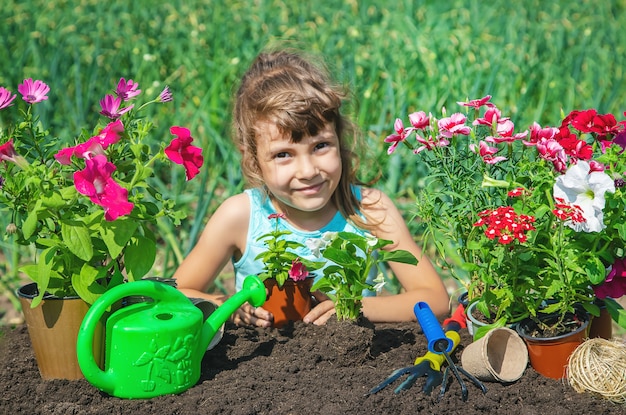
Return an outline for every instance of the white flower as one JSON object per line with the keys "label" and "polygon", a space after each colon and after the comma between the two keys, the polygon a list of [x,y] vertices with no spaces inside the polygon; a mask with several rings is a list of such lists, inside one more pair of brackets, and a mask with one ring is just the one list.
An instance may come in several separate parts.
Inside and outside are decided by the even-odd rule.
{"label": "white flower", "polygon": [[379,273],[375,279],[372,281],[376,284],[373,287],[373,289],[377,292],[383,291],[382,290],[385,284],[385,279],[383,274],[381,273]]}
{"label": "white flower", "polygon": [[568,168],[565,174],[557,178],[553,188],[554,197],[563,199],[570,204],[577,205],[582,209],[584,217],[586,221],[583,223],[577,223],[569,222],[567,225],[577,231],[594,232],[598,232],[602,230],[606,227],[603,221],[603,211],[605,204],[605,192],[615,193],[615,188],[614,181],[610,176],[603,172],[596,171],[590,172],[590,167],[588,162],[584,161],[578,161],[578,163]]}
{"label": "white flower", "polygon": [[324,232],[320,238],[311,238],[306,240],[305,244],[316,258],[322,258],[321,252],[322,250],[332,243],[332,242],[337,236],[337,232]]}

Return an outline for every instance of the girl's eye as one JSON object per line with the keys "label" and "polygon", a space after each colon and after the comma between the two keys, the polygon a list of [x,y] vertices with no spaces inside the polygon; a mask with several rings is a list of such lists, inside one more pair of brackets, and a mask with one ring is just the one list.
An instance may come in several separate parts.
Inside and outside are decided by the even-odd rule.
{"label": "girl's eye", "polygon": [[278,159],[290,157],[288,152],[279,152],[274,155],[275,158],[280,158]]}
{"label": "girl's eye", "polygon": [[322,149],[325,148],[329,146],[329,143],[325,142],[321,142],[321,143],[316,144],[315,149],[316,150]]}

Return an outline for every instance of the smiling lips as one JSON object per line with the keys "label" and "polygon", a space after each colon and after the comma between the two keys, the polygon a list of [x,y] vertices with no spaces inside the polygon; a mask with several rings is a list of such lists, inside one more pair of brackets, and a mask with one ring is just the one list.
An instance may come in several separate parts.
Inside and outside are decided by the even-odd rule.
{"label": "smiling lips", "polygon": [[295,190],[295,191],[306,194],[314,194],[319,192],[324,184],[323,181],[322,183],[302,188],[296,189]]}

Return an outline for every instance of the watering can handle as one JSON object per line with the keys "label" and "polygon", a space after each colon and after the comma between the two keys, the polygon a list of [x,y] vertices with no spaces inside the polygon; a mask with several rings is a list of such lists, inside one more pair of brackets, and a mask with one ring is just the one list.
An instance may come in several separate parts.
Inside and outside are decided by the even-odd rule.
{"label": "watering can handle", "polygon": [[102,389],[113,390],[115,380],[110,373],[100,369],[96,363],[93,354],[93,344],[94,332],[97,324],[109,307],[122,298],[135,295],[150,296],[155,302],[162,301],[188,301],[187,297],[175,288],[157,281],[141,280],[116,286],[103,294],[88,310],[79,329],[77,340],[77,359],[81,370],[88,380]]}

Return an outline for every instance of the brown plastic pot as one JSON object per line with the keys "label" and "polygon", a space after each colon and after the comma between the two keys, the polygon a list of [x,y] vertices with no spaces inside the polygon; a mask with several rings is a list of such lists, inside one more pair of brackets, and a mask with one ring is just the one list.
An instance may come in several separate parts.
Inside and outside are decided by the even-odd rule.
{"label": "brown plastic pot", "polygon": [[591,316],[591,320],[589,326],[589,338],[601,338],[609,340],[612,338],[613,320],[606,307],[604,301],[598,301],[598,305],[600,308],[600,314],[598,317],[594,316]]}
{"label": "brown plastic pot", "polygon": [[[61,298],[47,295],[37,307],[31,308],[32,299],[37,296],[37,287],[34,282],[21,287],[17,291],[40,374],[44,380],[59,379],[76,380],[84,377],[78,364],[76,350],[78,331],[89,306],[86,302],[78,297],[71,297]],[[102,367],[104,346],[104,324],[100,322],[94,336],[93,350],[96,363]]]}
{"label": "brown plastic pot", "polygon": [[562,379],[566,374],[566,369],[570,355],[584,340],[587,335],[589,320],[588,313],[580,312],[576,315],[581,322],[581,324],[576,330],[568,333],[552,337],[535,337],[530,335],[536,327],[536,323],[529,319],[520,322],[516,327],[518,333],[526,343],[528,349],[529,359],[532,367],[540,374],[546,377],[554,379]]}
{"label": "brown plastic pot", "polygon": [[266,301],[262,307],[272,313],[274,317],[274,327],[281,327],[290,321],[301,321],[311,309],[312,301],[310,290],[313,282],[313,278],[307,278],[302,281],[294,281],[289,279],[284,283],[282,287],[279,287],[275,279],[266,279],[264,282],[267,292],[267,296]]}

